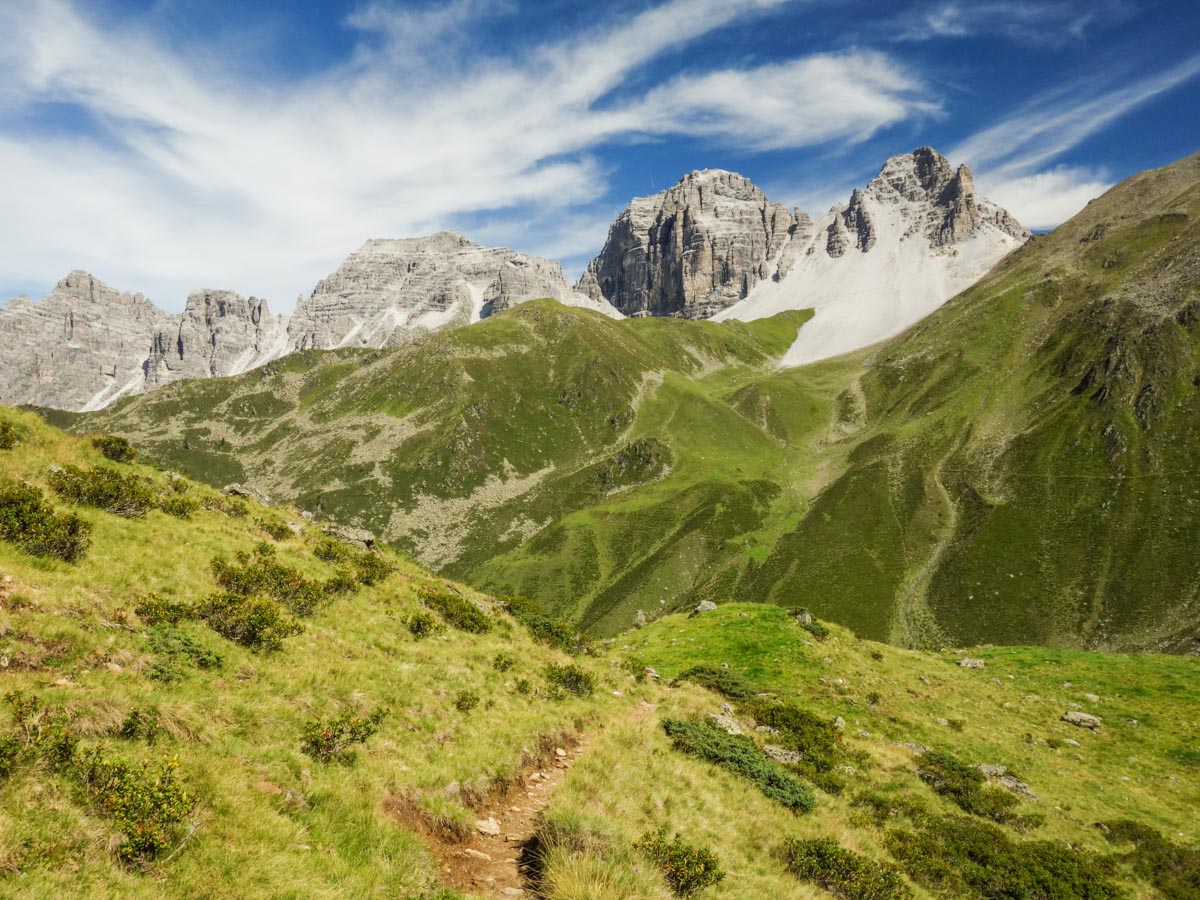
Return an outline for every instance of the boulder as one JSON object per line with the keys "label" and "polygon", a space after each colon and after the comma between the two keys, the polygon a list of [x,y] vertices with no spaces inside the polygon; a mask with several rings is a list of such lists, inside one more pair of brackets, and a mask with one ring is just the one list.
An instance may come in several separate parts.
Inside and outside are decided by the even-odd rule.
{"label": "boulder", "polygon": [[1061,716],[1061,720],[1073,725],[1094,730],[1101,726],[1101,720],[1097,717],[1093,715],[1075,710],[1068,710]]}
{"label": "boulder", "polygon": [[476,830],[481,834],[489,836],[495,836],[500,834],[501,830],[499,823],[492,817],[476,821]]}
{"label": "boulder", "polygon": [[970,669],[984,669],[986,665],[983,659],[964,657],[958,661],[958,665],[963,668]]}
{"label": "boulder", "polygon": [[716,604],[711,601],[705,600],[701,600],[696,606],[693,613],[702,613],[714,611],[718,608]]}
{"label": "boulder", "polygon": [[376,536],[369,530],[333,524],[327,524],[322,527],[323,533],[336,539],[368,549],[372,548],[376,541]]}

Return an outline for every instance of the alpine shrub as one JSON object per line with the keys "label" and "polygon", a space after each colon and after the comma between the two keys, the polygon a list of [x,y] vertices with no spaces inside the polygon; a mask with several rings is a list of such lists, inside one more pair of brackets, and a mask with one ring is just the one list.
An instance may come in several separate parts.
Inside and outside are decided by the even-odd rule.
{"label": "alpine shrub", "polygon": [[177,494],[172,494],[159,499],[158,504],[160,510],[169,515],[182,519],[189,519],[194,512],[199,508],[198,502],[189,497]]}
{"label": "alpine shrub", "polygon": [[1113,900],[1124,895],[1111,878],[1111,865],[1089,853],[1052,841],[1013,841],[997,826],[963,815],[928,821],[920,831],[890,830],[885,839],[885,846],[912,880],[932,891],[958,897],[1003,898],[1052,898],[1056,900]]}
{"label": "alpine shrub", "polygon": [[469,690],[462,690],[456,693],[454,701],[454,706],[459,712],[468,713],[475,709],[480,704],[480,698],[478,694]]}
{"label": "alpine shrub", "polygon": [[713,763],[755,784],[763,794],[796,813],[810,811],[816,802],[811,788],[788,773],[778,764],[768,758],[750,738],[742,735],[732,735],[707,722],[664,719],[662,725],[677,751]]}
{"label": "alpine shrub", "polygon": [[346,751],[353,745],[363,743],[377,732],[380,724],[387,712],[383,709],[378,708],[365,716],[356,716],[347,711],[328,721],[311,720],[305,724],[303,731],[302,751],[320,762],[325,763],[337,757],[345,757]]}
{"label": "alpine shrub", "polygon": [[305,577],[300,571],[277,562],[273,545],[263,542],[256,546],[253,556],[240,552],[233,564],[219,557],[212,560],[211,567],[218,585],[226,591],[244,597],[262,595],[270,597],[286,606],[295,616],[310,616],[317,608],[327,602],[331,594],[345,592],[345,580],[336,579],[323,583]]}
{"label": "alpine shrub", "polygon": [[1003,823],[1016,821],[1018,817],[1012,811],[1019,801],[1014,795],[986,784],[986,778],[981,771],[962,762],[947,752],[931,749],[921,757],[918,772],[919,777],[933,788],[935,792],[948,798],[966,812]]}
{"label": "alpine shrub", "polygon": [[162,728],[158,714],[154,710],[134,708],[130,710],[123,722],[118,733],[120,737],[130,740],[145,740],[147,744],[153,745],[162,732]]}
{"label": "alpine shrub", "polygon": [[1131,843],[1135,848],[1124,860],[1131,865],[1135,874],[1149,882],[1168,900],[1188,900],[1200,896],[1200,846],[1185,847],[1170,841],[1152,827],[1128,820],[1108,822],[1104,827],[1106,839],[1112,843]]}
{"label": "alpine shrub", "polygon": [[501,651],[494,656],[493,667],[496,671],[503,672],[507,672],[515,666],[516,662],[515,657],[508,653]]}
{"label": "alpine shrub", "polygon": [[191,604],[169,600],[155,593],[152,593],[134,603],[134,613],[146,624],[153,627],[162,624],[175,625],[182,621],[196,618],[196,611]]}
{"label": "alpine shrub", "polygon": [[90,545],[91,525],[74,514],[56,514],[39,489],[28,484],[11,481],[0,481],[0,538],[15,545],[30,555],[57,558],[67,562],[75,562],[83,556]]}
{"label": "alpine shrub", "polygon": [[98,435],[91,438],[91,443],[103,456],[112,461],[120,463],[130,463],[137,457],[137,449],[125,438],[112,435]]}
{"label": "alpine shrub", "polygon": [[191,670],[216,670],[224,664],[220,654],[207,648],[188,633],[175,628],[159,626],[151,629],[148,635],[147,647],[156,657],[146,670],[147,676],[153,680],[168,683],[179,682],[189,675]]}
{"label": "alpine shrub", "polygon": [[912,893],[899,873],[889,866],[883,865],[864,856],[843,848],[834,840],[826,838],[788,840],[781,848],[780,854],[788,870],[799,879],[813,883],[836,896],[848,900],[889,900],[912,897]]}
{"label": "alpine shrub", "polygon": [[558,700],[566,692],[578,697],[592,696],[597,685],[594,676],[574,664],[561,665],[552,663],[547,666],[545,670],[546,677],[551,687],[551,696]]}
{"label": "alpine shrub", "polygon": [[410,615],[405,622],[407,628],[418,641],[445,631],[446,627],[442,622],[429,613],[418,611]]}
{"label": "alpine shrub", "polygon": [[743,700],[754,696],[756,692],[736,672],[714,666],[699,665],[680,673],[672,683],[676,685],[687,680],[733,700]]}
{"label": "alpine shrub", "polygon": [[427,607],[435,612],[449,625],[455,629],[474,634],[483,634],[489,632],[491,625],[489,617],[472,602],[459,595],[431,585],[423,585],[418,591],[418,596]]}
{"label": "alpine shrub", "polygon": [[293,535],[292,530],[284,523],[274,520],[260,517],[255,520],[257,525],[270,537],[276,541],[286,540]]}
{"label": "alpine shrub", "polygon": [[0,450],[9,450],[14,448],[18,442],[18,437],[15,429],[11,422],[7,420],[0,420]]}
{"label": "alpine shrub", "polygon": [[373,585],[381,581],[394,571],[394,567],[381,556],[367,549],[360,549],[342,541],[332,538],[326,538],[314,549],[314,555],[325,561],[346,563],[353,567],[358,582],[367,586]]}
{"label": "alpine shrub", "polygon": [[547,614],[535,601],[522,597],[510,596],[499,598],[506,611],[526,628],[534,640],[573,655],[590,652],[590,641],[586,634],[578,631],[566,621]]}
{"label": "alpine shrub", "polygon": [[155,767],[147,763],[136,766],[120,758],[107,756],[100,748],[94,748],[78,756],[75,768],[89,802],[96,813],[112,819],[126,837],[117,852],[120,859],[126,863],[144,865],[177,840],[180,825],[194,808],[195,800],[177,779],[178,761],[166,758]]}
{"label": "alpine shrub", "polygon": [[150,486],[145,480],[133,474],[128,474],[105,468],[81,469],[73,465],[67,465],[51,472],[48,481],[51,488],[61,496],[78,504],[98,508],[123,517],[134,518],[143,517],[158,504]]}
{"label": "alpine shrub", "polygon": [[668,841],[666,828],[655,832],[647,832],[633,847],[651,860],[660,871],[675,895],[681,897],[690,897],[704,889],[722,881],[725,876],[715,855],[706,848],[689,845],[677,834]]}
{"label": "alpine shrub", "polygon": [[281,650],[284,638],[303,632],[303,624],[291,617],[279,603],[269,598],[258,596],[244,596],[234,593],[226,592],[212,595],[200,604],[197,610],[199,616],[215,631],[225,637],[252,650],[268,652]]}

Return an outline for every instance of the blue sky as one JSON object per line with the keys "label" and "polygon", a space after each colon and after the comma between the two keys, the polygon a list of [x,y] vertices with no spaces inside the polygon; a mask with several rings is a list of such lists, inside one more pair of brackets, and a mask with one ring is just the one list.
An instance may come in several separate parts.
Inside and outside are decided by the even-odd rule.
{"label": "blue sky", "polygon": [[740,171],[776,199],[818,215],[871,178],[887,157],[927,143],[974,168],[978,187],[1032,228],[1052,227],[1120,178],[1200,150],[1200,13],[1194,0],[912,0],[689,0],[626,2],[455,0],[434,3],[223,0],[2,0],[0,15],[0,297],[43,294],[70,269],[85,268],[119,289],[143,292],[167,310],[181,309],[188,290],[209,286],[262,296],[282,312],[367,238],[411,236],[453,226],[477,240],[559,258],[572,278],[601,246],[608,224],[630,197],[662,190],[692,168],[719,167]]}

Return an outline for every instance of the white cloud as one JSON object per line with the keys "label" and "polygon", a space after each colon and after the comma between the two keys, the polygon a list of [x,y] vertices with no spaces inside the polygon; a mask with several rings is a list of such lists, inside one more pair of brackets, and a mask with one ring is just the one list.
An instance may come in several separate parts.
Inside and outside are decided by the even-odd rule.
{"label": "white cloud", "polygon": [[[686,74],[637,103],[610,96],[656,58],[737,19],[768,12],[788,0],[671,0],[622,20],[523,49],[518,57],[469,55],[453,69],[409,51],[422,42],[439,42],[505,7],[480,0],[461,0],[418,18],[379,5],[362,8],[348,23],[381,39],[365,41],[343,66],[288,83],[267,84],[200,46],[180,52],[154,32],[130,24],[101,26],[67,0],[11,0],[0,7],[0,122],[50,103],[80,108],[95,130],[71,137],[0,127],[0,190],[6,206],[0,221],[0,283],[51,283],[71,268],[86,267],[119,288],[144,291],[163,306],[178,308],[190,288],[225,287],[270,298],[275,308],[285,308],[368,237],[420,234],[490,210],[496,232],[536,209],[547,224],[520,249],[555,245],[553,228],[571,250],[596,228],[593,202],[605,193],[607,173],[590,155],[602,144],[646,134],[692,133],[752,147],[808,145],[831,139],[860,140],[886,125],[923,112],[917,79],[877,53],[818,56],[775,67]],[[756,88],[783,98],[742,104]]]}
{"label": "white cloud", "polygon": [[1134,15],[1137,10],[1129,0],[1042,0],[1038,2],[942,2],[904,13],[891,25],[898,41],[922,41],[971,37],[982,35],[998,35],[1014,40],[1042,45],[1060,45],[1068,42],[1085,40],[1090,33],[1114,26]]}
{"label": "white cloud", "polygon": [[1106,191],[1114,184],[1105,172],[1085,167],[1060,166],[1049,170],[1005,179],[980,181],[980,190],[989,198],[1013,214],[1025,227],[1038,230],[1052,228],[1072,217],[1091,201]]}
{"label": "white cloud", "polygon": [[1117,76],[1102,84],[1093,80],[1069,85],[1040,95],[994,125],[975,133],[950,151],[949,157],[956,162],[969,162],[975,170],[980,191],[1012,212],[1028,228],[1048,228],[1060,224],[1112,185],[1105,171],[1076,166],[1053,165],[1055,160],[1139,106],[1200,75],[1200,54],[1157,74],[1126,80],[1118,87],[1112,86]]}

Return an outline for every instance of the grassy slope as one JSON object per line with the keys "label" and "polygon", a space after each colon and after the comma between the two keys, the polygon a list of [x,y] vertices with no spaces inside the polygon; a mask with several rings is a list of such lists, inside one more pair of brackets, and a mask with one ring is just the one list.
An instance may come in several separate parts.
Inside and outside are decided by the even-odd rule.
{"label": "grassy slope", "polygon": [[[24,689],[71,710],[82,738],[133,759],[178,756],[184,781],[199,794],[198,832],[176,857],[141,874],[123,868],[112,855],[112,825],[88,813],[69,780],[27,767],[0,783],[0,891],[8,895],[434,896],[440,872],[428,848],[388,813],[394,799],[413,796],[431,820],[471,823],[475,814],[464,804],[515,775],[540,736],[586,731],[589,746],[553,797],[542,820],[580,838],[579,852],[556,851],[547,862],[552,897],[669,896],[660,877],[630,846],[648,828],[666,827],[713,848],[729,877],[710,897],[819,896],[787,874],[771,851],[787,836],[825,835],[869,854],[882,856],[882,834],[849,804],[855,793],[871,788],[914,799],[935,812],[951,810],[916,779],[912,755],[890,741],[914,741],[953,750],[969,761],[1012,765],[1042,799],[1025,806],[1048,817],[1035,835],[1104,850],[1091,821],[1131,816],[1182,840],[1197,838],[1196,660],[1154,656],[1124,657],[1038,649],[978,649],[988,669],[963,671],[951,659],[858,640],[842,628],[818,645],[778,607],[734,604],[695,618],[670,617],[619,639],[606,658],[577,660],[600,678],[601,688],[592,699],[554,702],[513,693],[516,677],[540,681],[540,667],[563,656],[529,641],[521,629],[500,615],[491,634],[413,641],[401,621],[419,607],[413,590],[431,577],[397,558],[398,573],[318,612],[278,655],[251,654],[193,622],[180,627],[225,657],[223,667],[166,686],[147,678],[146,627],[128,610],[147,590],[188,601],[213,591],[209,559],[252,546],[263,537],[253,517],[289,513],[252,506],[244,519],[202,510],[185,522],[156,512],[139,521],[81,508],[94,527],[94,546],[79,564],[38,561],[0,542],[0,573],[8,576],[0,616],[6,689]],[[849,744],[870,754],[840,798],[820,793],[814,813],[794,818],[735,777],[670,750],[659,720],[715,711],[722,700],[695,686],[633,682],[617,664],[634,652],[668,678],[696,662],[724,663],[759,687],[795,699],[823,717],[844,716]],[[47,464],[109,465],[85,443],[48,428],[28,413],[3,413],[17,424],[23,443],[0,454],[2,475],[43,484]],[[386,705],[390,715],[350,766],[317,764],[298,749],[301,727],[310,717]],[[153,747],[114,736],[125,715],[134,707],[156,709],[168,733]],[[1062,709],[1088,692],[1099,693],[1103,730],[1085,734],[1057,721]],[[334,571],[311,554],[316,535],[278,542],[280,560],[318,578]],[[483,703],[469,716],[452,709],[453,694],[465,687],[479,692]],[[490,663],[500,649],[517,656],[517,668],[500,675]],[[1078,737],[1082,748],[1050,750],[1043,738]],[[961,733],[935,724],[938,717],[964,721]],[[134,469],[161,484],[163,475],[140,465]]]}
{"label": "grassy slope", "polygon": [[1200,575],[1192,545],[1200,526],[1195,460],[1200,446],[1200,300],[1200,162],[1194,157],[1123,183],[1050,236],[1040,236],[979,283],[904,335],[870,351],[789,371],[772,368],[804,314],[745,325],[653,319],[618,322],[539,300],[482,323],[389,351],[299,355],[236,379],[184,383],[121,404],[77,424],[129,435],[164,463],[217,484],[245,478],[328,515],[376,528],[424,563],[490,591],[528,594],[599,633],[614,633],[636,617],[729,598],[805,606],[866,636],[919,646],[978,641],[1188,652],[1196,649]]}

